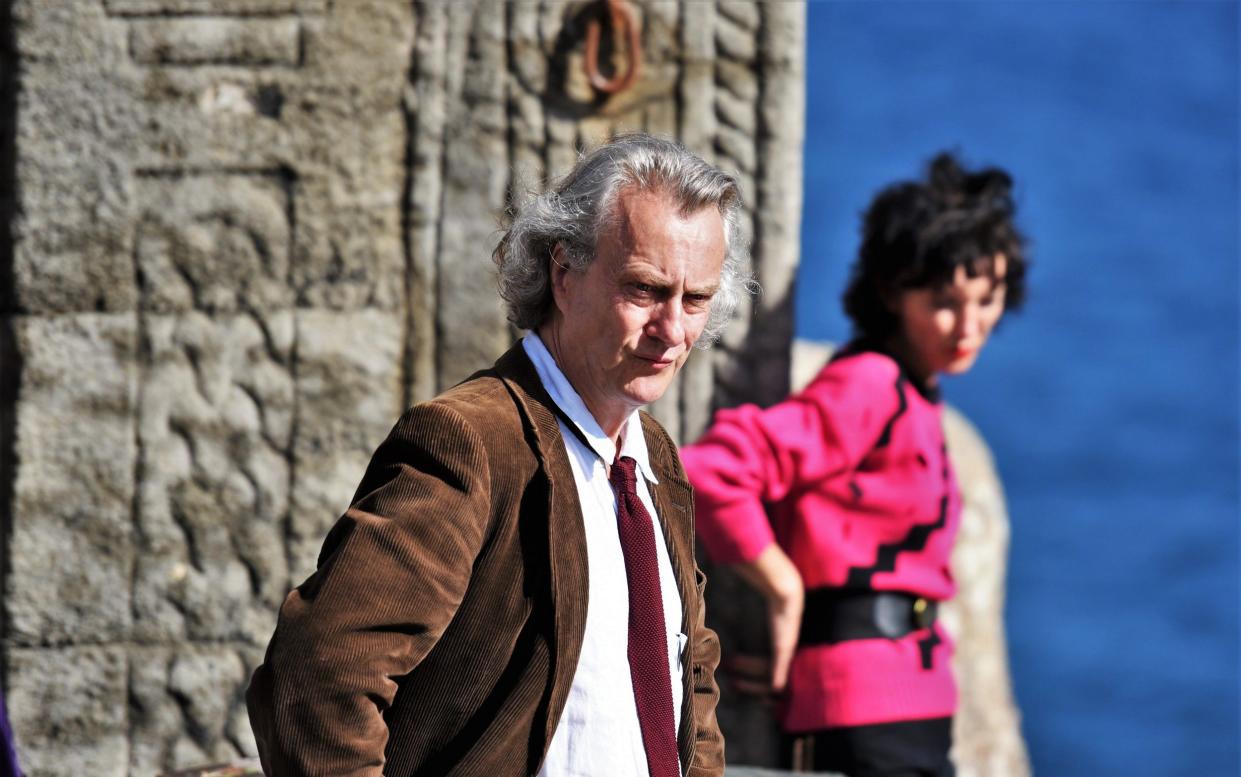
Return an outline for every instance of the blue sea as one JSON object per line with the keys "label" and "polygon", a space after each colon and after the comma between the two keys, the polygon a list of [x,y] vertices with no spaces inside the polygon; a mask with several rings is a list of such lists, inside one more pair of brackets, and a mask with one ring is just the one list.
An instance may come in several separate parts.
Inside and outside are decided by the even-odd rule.
{"label": "blue sea", "polygon": [[1036,773],[1047,777],[1241,774],[1241,623],[1239,414],[1241,262],[1239,127],[1241,22],[1237,1],[1017,2],[842,2],[825,0],[808,5],[806,180],[796,331],[802,337],[840,341],[849,329],[837,303],[857,241],[858,215],[880,185],[914,175],[938,149],[957,149],[970,163],[1003,165],[1016,179],[1021,224],[1033,241],[1028,308],[1006,319],[971,374],[946,382],[946,396],[978,425],[994,450],[1006,488],[1013,527],[1007,623],[1015,688]]}

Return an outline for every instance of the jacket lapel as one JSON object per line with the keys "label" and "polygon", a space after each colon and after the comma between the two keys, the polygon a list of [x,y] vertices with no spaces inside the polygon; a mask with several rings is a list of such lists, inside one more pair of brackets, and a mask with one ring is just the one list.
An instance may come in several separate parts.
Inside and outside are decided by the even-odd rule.
{"label": "jacket lapel", "polygon": [[519,342],[497,361],[495,368],[527,420],[533,438],[532,445],[547,481],[548,556],[550,565],[550,587],[554,628],[554,642],[552,646],[552,671],[555,678],[549,702],[544,754],[563,710],[570,689],[582,646],[588,603],[588,574],[586,540],[580,503],[571,467],[551,400]]}
{"label": "jacket lapel", "polygon": [[[676,456],[675,451],[669,451],[663,443],[662,436],[647,429],[648,448],[652,454],[652,464],[660,479],[658,484],[650,484],[660,518],[660,523],[669,552],[682,601],[681,631],[688,635],[692,612],[691,605],[696,593],[692,533],[686,530],[691,527],[692,505],[692,489],[686,481],[679,476],[678,467],[670,466],[669,455]],[[651,421],[643,414],[644,430]]]}

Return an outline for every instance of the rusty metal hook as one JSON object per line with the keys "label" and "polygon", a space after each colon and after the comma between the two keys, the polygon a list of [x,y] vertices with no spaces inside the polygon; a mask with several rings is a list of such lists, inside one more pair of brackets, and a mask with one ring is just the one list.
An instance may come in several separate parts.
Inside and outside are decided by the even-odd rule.
{"label": "rusty metal hook", "polygon": [[586,31],[584,69],[591,84],[596,90],[611,94],[620,92],[630,87],[638,76],[642,57],[639,29],[633,9],[623,0],[605,0],[612,28],[623,32],[628,45],[627,68],[623,72],[619,72],[609,79],[602,76],[598,68],[598,56],[601,33],[601,25],[599,19],[593,19],[588,22]]}

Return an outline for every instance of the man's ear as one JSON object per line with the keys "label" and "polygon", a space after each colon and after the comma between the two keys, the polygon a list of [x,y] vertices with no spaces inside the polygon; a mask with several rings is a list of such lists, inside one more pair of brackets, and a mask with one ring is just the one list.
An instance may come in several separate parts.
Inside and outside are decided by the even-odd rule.
{"label": "man's ear", "polygon": [[556,243],[551,252],[551,259],[549,268],[553,301],[558,309],[560,304],[566,292],[566,280],[570,270],[568,264],[565,260],[565,252],[562,243]]}

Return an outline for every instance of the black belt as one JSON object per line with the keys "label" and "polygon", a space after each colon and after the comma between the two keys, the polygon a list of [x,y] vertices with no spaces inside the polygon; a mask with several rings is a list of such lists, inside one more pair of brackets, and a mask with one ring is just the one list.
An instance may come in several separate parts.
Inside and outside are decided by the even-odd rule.
{"label": "black belt", "polygon": [[805,605],[798,644],[805,646],[837,643],[850,640],[879,638],[898,639],[912,632],[931,627],[936,622],[938,605],[936,601],[900,592],[814,588],[806,591]]}

